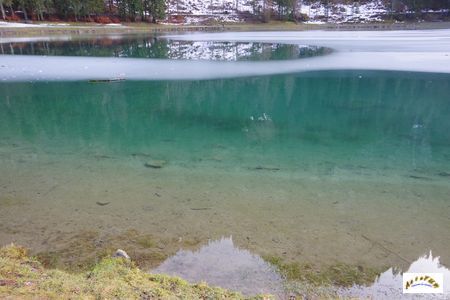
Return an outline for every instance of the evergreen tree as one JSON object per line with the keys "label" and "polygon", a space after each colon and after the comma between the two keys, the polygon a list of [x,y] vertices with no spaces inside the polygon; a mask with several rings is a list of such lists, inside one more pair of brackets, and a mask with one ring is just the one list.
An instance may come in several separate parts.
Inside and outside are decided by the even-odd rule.
{"label": "evergreen tree", "polygon": [[3,3],[4,1],[5,0],[0,0],[0,7],[1,15],[2,19],[6,19],[6,15]]}
{"label": "evergreen tree", "polygon": [[[34,19],[42,20],[49,15],[56,15],[64,19],[84,20],[104,13],[106,8],[108,14],[119,14],[122,20],[126,20],[135,21],[139,19],[154,22],[165,17],[167,6],[169,0],[0,0],[0,18],[7,19],[7,10],[4,8],[8,8],[10,14],[13,15],[15,10],[19,10],[23,12],[23,18],[27,21],[30,17]],[[270,21],[272,13],[273,5],[277,6],[279,19],[292,20],[298,20],[302,1],[306,4],[319,3],[325,7],[327,19],[332,5],[343,3],[348,5],[353,4],[357,6],[370,0],[260,0],[249,0],[249,4],[252,5],[254,14],[261,17],[265,22]],[[450,9],[450,0],[378,0],[383,2],[389,13],[394,17],[394,14],[406,12],[411,12],[420,13],[426,10],[435,10]],[[236,0],[236,10],[239,7],[238,2],[244,0]],[[176,0],[178,5],[183,0]]]}
{"label": "evergreen tree", "polygon": [[152,17],[152,22],[154,22],[155,23],[157,19],[163,19],[165,16],[166,8],[166,4],[165,0],[150,0],[150,6],[149,4],[150,12],[150,13]]}
{"label": "evergreen tree", "polygon": [[284,19],[295,20],[296,8],[297,4],[297,0],[275,0],[276,3],[278,7],[278,10],[280,19]]}

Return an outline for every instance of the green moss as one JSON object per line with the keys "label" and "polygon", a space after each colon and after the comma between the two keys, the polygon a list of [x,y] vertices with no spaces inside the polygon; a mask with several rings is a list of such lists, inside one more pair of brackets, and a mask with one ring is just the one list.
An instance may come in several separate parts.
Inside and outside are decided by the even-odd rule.
{"label": "green moss", "polygon": [[130,252],[134,260],[137,264],[139,266],[147,266],[147,264],[156,265],[162,262],[168,258],[168,255],[161,252],[152,251],[150,252]]}
{"label": "green moss", "polygon": [[146,235],[144,236],[138,237],[137,242],[141,247],[146,248],[152,248],[156,246],[156,244],[154,240],[153,240],[151,236]]}
{"label": "green moss", "polygon": [[374,282],[377,276],[380,274],[381,270],[377,270],[372,268],[366,268],[360,265],[350,265],[339,263],[334,265],[330,266],[323,271],[322,276],[332,282],[332,284],[340,286],[350,286],[354,284],[365,285],[369,284]]}
{"label": "green moss", "polygon": [[[71,271],[72,272],[77,272],[84,271],[90,268],[109,252],[106,251],[107,245],[99,246],[97,242],[99,238],[98,232],[94,231],[81,231],[70,239],[69,239],[64,247],[53,251],[36,253],[36,257],[46,268],[59,268]],[[112,249],[108,249],[108,250],[112,251]]]}
{"label": "green moss", "polygon": [[313,269],[311,265],[307,264],[301,264],[297,262],[292,262],[288,263],[284,262],[281,257],[267,255],[263,257],[263,259],[276,267],[280,272],[287,280],[298,281],[306,281],[312,283],[316,285],[321,285],[329,283],[329,282],[323,280],[319,274]]}
{"label": "green moss", "polygon": [[159,264],[167,258],[167,256],[175,253],[178,247],[161,247],[160,245],[166,246],[167,244],[162,242],[150,235],[131,229],[123,232],[117,235],[110,235],[102,236],[98,231],[81,231],[77,234],[66,239],[62,244],[51,251],[44,251],[36,254],[36,258],[47,268],[56,268],[65,270],[71,272],[77,272],[86,271],[90,269],[104,257],[108,256],[117,249],[122,248],[126,248],[128,253],[133,257],[135,262],[142,268],[150,268]]}
{"label": "green moss", "polygon": [[14,198],[10,197],[0,197],[0,207],[6,207],[18,205],[22,205],[26,203],[27,202],[23,199]]}
{"label": "green moss", "polygon": [[27,257],[27,251],[25,248],[12,244],[8,246],[0,248],[0,257],[6,257],[12,260],[21,260]]}
{"label": "green moss", "polygon": [[194,247],[199,246],[197,245],[201,244],[201,240],[197,239],[198,238],[194,238],[190,239],[186,238],[184,239],[183,239],[181,243],[182,243],[183,247],[191,248]]}
{"label": "green moss", "polygon": [[301,264],[297,262],[286,262],[280,257],[268,255],[263,257],[264,260],[275,266],[286,279],[290,281],[304,281],[317,286],[331,285],[348,287],[354,284],[365,285],[373,283],[377,276],[381,271],[359,265],[351,265],[340,263],[325,267],[320,269],[316,268],[310,264]]}
{"label": "green moss", "polygon": [[[162,275],[155,275],[144,272],[137,268],[134,262],[120,258],[106,257],[99,262],[89,271],[75,274],[53,269],[46,269],[37,261],[32,258],[28,257],[25,249],[14,245],[0,248],[0,277],[2,281],[0,288],[0,298],[53,299],[189,299],[247,299],[240,294],[219,288],[210,287],[203,283],[193,285],[179,278]],[[270,296],[257,296],[252,299],[270,299]]]}
{"label": "green moss", "polygon": [[59,253],[52,251],[48,251],[50,252],[41,252],[39,253],[35,256],[37,260],[41,262],[43,265],[47,267],[54,268],[58,266],[60,260],[60,256]]}

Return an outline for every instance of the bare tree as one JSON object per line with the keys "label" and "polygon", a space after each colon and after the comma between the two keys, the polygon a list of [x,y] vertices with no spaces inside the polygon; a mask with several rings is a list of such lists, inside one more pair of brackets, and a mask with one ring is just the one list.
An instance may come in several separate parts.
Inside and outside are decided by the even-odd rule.
{"label": "bare tree", "polygon": [[6,19],[6,15],[3,4],[3,0],[0,0],[0,8],[2,16],[2,19],[6,20],[4,19]]}

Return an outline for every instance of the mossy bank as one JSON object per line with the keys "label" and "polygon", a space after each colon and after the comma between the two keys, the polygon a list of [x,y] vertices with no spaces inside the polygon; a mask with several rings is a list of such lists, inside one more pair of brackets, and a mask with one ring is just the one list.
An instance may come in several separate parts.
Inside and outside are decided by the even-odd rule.
{"label": "mossy bank", "polygon": [[197,284],[191,284],[179,278],[146,273],[137,268],[132,261],[121,258],[108,257],[103,259],[90,270],[86,272],[72,274],[61,270],[44,268],[36,259],[29,257],[25,248],[13,245],[9,245],[0,249],[0,298],[5,299],[136,299],[273,299],[270,295],[247,298],[240,294],[219,288],[211,287],[203,283]]}

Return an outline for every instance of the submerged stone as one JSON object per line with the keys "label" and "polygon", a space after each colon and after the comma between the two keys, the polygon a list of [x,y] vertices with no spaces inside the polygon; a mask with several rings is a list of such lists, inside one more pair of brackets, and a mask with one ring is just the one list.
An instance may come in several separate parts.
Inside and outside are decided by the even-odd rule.
{"label": "submerged stone", "polygon": [[120,249],[119,249],[114,253],[113,257],[116,258],[117,258],[121,257],[126,259],[130,259],[130,257],[124,250]]}
{"label": "submerged stone", "polygon": [[258,166],[254,167],[250,167],[249,169],[251,170],[255,170],[272,171],[279,171],[280,169],[279,167],[273,166]]}
{"label": "submerged stone", "polygon": [[154,168],[158,169],[161,168],[167,164],[167,161],[163,160],[150,160],[152,161],[147,161],[144,165],[145,167],[150,168]]}

